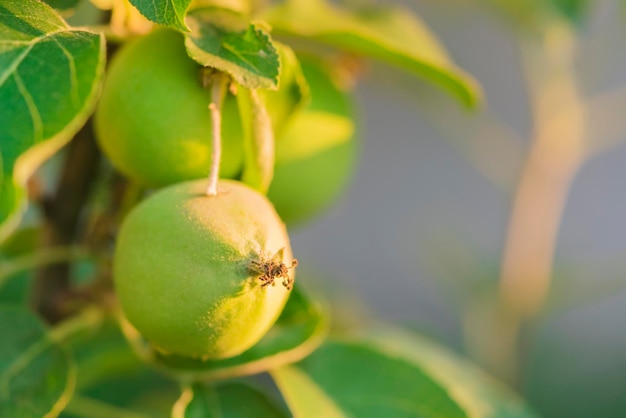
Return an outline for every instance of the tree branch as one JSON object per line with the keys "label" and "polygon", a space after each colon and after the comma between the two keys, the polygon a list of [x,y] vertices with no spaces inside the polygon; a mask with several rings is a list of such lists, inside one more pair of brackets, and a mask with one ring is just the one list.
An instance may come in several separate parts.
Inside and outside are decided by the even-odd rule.
{"label": "tree branch", "polygon": [[[81,212],[89,196],[98,171],[100,153],[95,142],[90,119],[76,135],[70,145],[57,188],[53,196],[47,199],[44,210],[46,220],[43,230],[41,247],[46,248],[71,245],[76,241]],[[62,301],[68,296],[70,281],[70,265],[66,262],[46,266],[39,271],[36,278],[32,301],[35,309],[51,322],[57,322],[67,314],[61,308]]]}

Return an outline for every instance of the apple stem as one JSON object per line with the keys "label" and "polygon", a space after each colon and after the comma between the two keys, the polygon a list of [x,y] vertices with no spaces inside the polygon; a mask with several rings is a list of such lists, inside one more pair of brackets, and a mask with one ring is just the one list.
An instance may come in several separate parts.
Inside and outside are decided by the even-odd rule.
{"label": "apple stem", "polygon": [[208,178],[209,182],[206,192],[207,196],[214,196],[218,194],[217,187],[218,182],[221,157],[221,128],[222,120],[221,109],[223,100],[225,95],[228,82],[228,78],[224,74],[218,73],[214,75],[211,92],[212,101],[208,106],[211,114],[212,130],[212,146],[211,165]]}

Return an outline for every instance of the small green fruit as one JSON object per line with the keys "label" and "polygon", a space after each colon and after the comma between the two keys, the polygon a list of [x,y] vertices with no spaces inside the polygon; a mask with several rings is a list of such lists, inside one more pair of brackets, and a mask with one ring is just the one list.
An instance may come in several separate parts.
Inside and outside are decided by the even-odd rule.
{"label": "small green fruit", "polygon": [[164,352],[208,359],[221,359],[237,355],[255,344],[272,326],[286,303],[294,276],[293,268],[298,262],[293,258],[286,229],[268,200],[256,191],[238,182],[227,180],[219,181],[217,196],[206,196],[206,179],[178,184],[165,188],[146,199],[127,216],[120,230],[114,258],[114,282],[125,314],[130,323],[155,347]]}
{"label": "small green fruit", "polygon": [[[183,35],[173,30],[160,29],[124,45],[116,54],[108,69],[100,101],[95,114],[95,130],[98,141],[105,154],[117,169],[137,182],[149,186],[162,186],[207,175],[210,165],[211,122],[208,106],[211,100],[210,90],[202,87],[200,74],[201,66],[186,55]],[[243,135],[236,101],[233,96],[228,95],[223,106],[223,137],[229,139],[223,141],[220,177],[234,177],[240,172],[243,162]]]}
{"label": "small green fruit", "polygon": [[353,173],[356,157],[356,142],[354,138],[353,106],[348,95],[335,85],[329,73],[319,61],[305,56],[300,58],[303,72],[311,91],[311,100],[307,107],[292,117],[283,133],[276,139],[276,159],[274,177],[268,192],[268,198],[272,201],[281,217],[287,224],[298,223],[304,221],[327,207],[343,193]]}
{"label": "small green fruit", "polygon": [[[120,171],[142,184],[159,187],[207,175],[210,167],[211,122],[209,113],[210,91],[201,86],[199,72],[201,67],[186,55],[183,34],[167,29],[159,29],[124,46],[112,60],[95,117],[96,137],[105,154]],[[353,107],[348,94],[335,85],[328,71],[318,59],[300,56],[303,73],[311,91],[311,102],[288,121],[276,139],[276,161],[273,180],[268,196],[285,222],[292,224],[306,220],[331,204],[345,190],[354,169],[356,146],[354,138]],[[228,95],[223,106],[221,178],[235,178],[240,174],[244,159],[242,126],[235,97]],[[276,100],[267,100],[268,112],[275,120],[284,118],[286,104],[280,101],[293,99],[290,94],[278,94]]]}

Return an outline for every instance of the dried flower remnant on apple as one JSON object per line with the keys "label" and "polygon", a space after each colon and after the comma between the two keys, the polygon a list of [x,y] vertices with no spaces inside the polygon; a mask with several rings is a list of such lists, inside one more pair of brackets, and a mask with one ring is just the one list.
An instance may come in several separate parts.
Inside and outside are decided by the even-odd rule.
{"label": "dried flower remnant on apple", "polygon": [[[292,254],[286,228],[273,207],[266,197],[242,183],[230,180],[220,180],[217,195],[206,196],[206,179],[200,179],[163,188],[140,203],[125,219],[119,233],[115,252],[113,277],[122,308],[128,321],[159,351],[190,357],[217,360],[237,355],[253,346],[267,333],[277,319],[290,295],[297,263]],[[282,279],[285,290],[270,286],[275,279]],[[270,259],[264,254],[274,254]]]}
{"label": "dried flower remnant on apple", "polygon": [[252,260],[248,266],[249,273],[258,275],[258,279],[262,284],[262,288],[270,285],[275,286],[275,281],[278,277],[283,279],[282,284],[287,290],[292,290],[294,279],[289,274],[289,270],[298,266],[298,260],[294,258],[289,268],[283,261],[282,263],[284,248],[281,248],[271,259],[267,259],[262,255],[259,260]]}

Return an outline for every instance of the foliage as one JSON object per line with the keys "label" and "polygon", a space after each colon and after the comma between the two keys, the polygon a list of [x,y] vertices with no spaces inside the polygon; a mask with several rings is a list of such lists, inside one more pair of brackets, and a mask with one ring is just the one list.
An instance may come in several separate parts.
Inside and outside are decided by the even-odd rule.
{"label": "foliage", "polygon": [[[0,416],[31,417],[77,416],[268,417],[443,417],[528,418],[537,416],[517,395],[441,345],[409,332],[385,326],[332,333],[330,315],[305,284],[297,283],[279,317],[257,343],[224,359],[168,353],[134,328],[130,306],[162,309],[164,317],[174,318],[195,306],[217,284],[207,281],[217,266],[203,264],[202,286],[170,299],[147,286],[119,305],[112,275],[117,234],[138,203],[155,198],[154,189],[187,178],[150,182],[130,174],[135,167],[174,171],[173,164],[192,165],[186,160],[163,165],[154,154],[138,156],[134,134],[113,145],[103,139],[106,130],[126,116],[150,133],[138,141],[139,150],[149,142],[176,160],[191,158],[197,149],[179,155],[174,148],[187,128],[206,139],[205,155],[218,156],[220,129],[224,137],[225,150],[235,162],[227,175],[268,196],[288,225],[310,219],[343,191],[353,167],[356,131],[350,91],[362,62],[373,59],[402,70],[447,92],[469,109],[482,101],[478,83],[456,65],[424,21],[403,8],[347,8],[322,0],[285,0],[268,6],[244,2],[173,0],[92,0],[99,8],[83,27],[70,27],[63,18],[85,1],[0,0],[0,330]],[[171,289],[189,284],[187,265],[175,264],[194,252],[193,238],[186,244],[182,224],[203,222],[183,215],[184,199],[169,208],[181,223],[169,222],[159,231],[162,216],[153,216],[148,232],[136,233],[126,254],[139,264],[157,269],[145,281],[169,269],[185,272],[167,283]],[[159,51],[165,52],[167,34],[136,65],[148,64],[132,75],[128,50],[151,36],[173,32],[180,54],[171,55],[173,67],[184,61],[197,99],[187,101],[212,118],[211,126],[188,117],[183,108],[169,109],[157,87],[167,68],[158,65]],[[246,306],[222,309],[232,295],[220,295],[209,309],[222,315],[209,324],[220,331],[249,331],[258,317],[247,315]],[[234,251],[220,240],[219,268],[225,265],[261,293],[274,284],[271,277],[261,284],[250,274],[250,265],[236,265]],[[247,212],[236,207],[227,211],[235,221],[222,224],[224,237],[243,228],[252,238],[270,240]],[[146,126],[179,111],[186,128],[174,127],[171,143],[164,145],[164,130]],[[260,263],[261,273],[286,277],[297,264],[281,265],[284,247],[274,264]],[[576,21],[583,13],[583,2],[553,2],[561,13]],[[192,330],[181,326],[175,337],[177,346],[204,343]],[[47,161],[53,162],[53,184],[45,184],[37,170]],[[98,105],[95,130],[108,162],[95,145],[91,117]],[[115,91],[117,58],[123,66],[119,91]],[[183,245],[172,261],[166,257],[172,245]],[[131,272],[121,280],[139,282],[136,270]],[[135,95],[127,110],[120,103],[130,103],[120,94]],[[116,151],[128,158],[122,171]],[[184,97],[183,84],[170,84]],[[153,311],[141,321],[156,321]],[[213,174],[207,158],[202,169]],[[270,264],[278,273],[261,270]],[[83,159],[86,148],[94,160]],[[254,380],[262,372],[266,380]]]}

